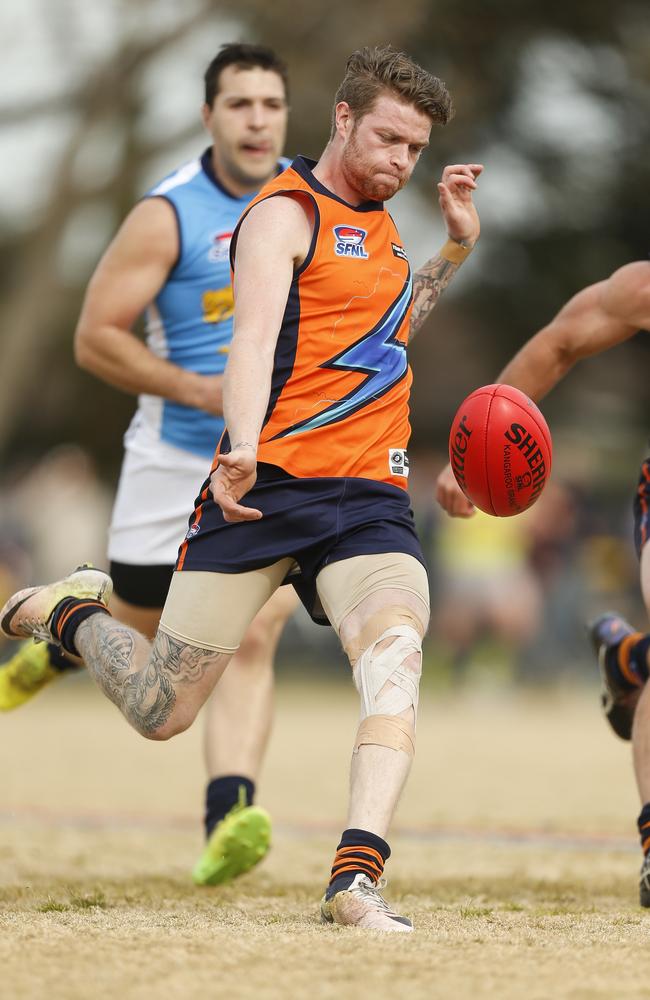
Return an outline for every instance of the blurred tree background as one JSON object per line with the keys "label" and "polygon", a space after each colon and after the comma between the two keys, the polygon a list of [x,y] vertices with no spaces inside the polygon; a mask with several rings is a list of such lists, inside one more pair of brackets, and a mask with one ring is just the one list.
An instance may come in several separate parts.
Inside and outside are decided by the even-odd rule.
{"label": "blurred tree background", "polygon": [[[288,149],[317,156],[327,138],[332,97],[350,51],[360,45],[391,41],[447,81],[457,112],[450,126],[435,131],[431,148],[416,173],[413,189],[396,199],[395,210],[416,265],[438,248],[442,237],[433,186],[445,162],[482,161],[486,167],[477,199],[484,224],[480,247],[415,344],[414,446],[443,448],[450,417],[465,392],[492,379],[507,356],[578,289],[648,251],[650,13],[646,0],[577,2],[496,0],[404,0],[396,5],[381,0],[297,5],[289,0],[175,3],[169,0],[30,0],[21,7],[3,8],[1,34],[6,83],[0,108],[2,160],[0,194],[2,282],[0,396],[0,444],[5,468],[14,458],[31,458],[64,439],[87,445],[109,478],[119,463],[121,437],[134,403],[74,368],[70,343],[85,284],[101,252],[123,216],[151,182],[204,147],[199,112],[203,68],[222,42],[240,37],[276,46],[290,64],[292,113]],[[581,368],[545,406],[560,444],[565,440],[570,467],[578,450],[596,442],[611,474],[619,455],[641,447],[648,348],[643,337]]]}
{"label": "blurred tree background", "polygon": [[[538,624],[503,641],[524,648],[526,669],[547,672],[586,652],[579,624],[593,606],[638,600],[638,579],[630,542],[629,505],[647,433],[648,336],[643,335],[581,366],[542,404],[554,436],[555,482],[571,484],[569,493],[547,491],[531,522],[519,517],[510,526],[489,518],[477,535],[461,533],[435,510],[431,486],[444,457],[450,420],[463,396],[479,385],[492,381],[507,358],[578,289],[649,253],[650,7],[646,0],[573,0],[466,0],[462,5],[448,0],[329,0],[328,4],[250,0],[27,0],[0,10],[0,47],[4,71],[0,140],[0,497],[0,545],[12,579],[29,580],[42,565],[22,563],[16,553],[37,552],[35,515],[43,538],[52,538],[50,522],[58,524],[62,549],[51,557],[57,565],[99,501],[81,496],[97,496],[79,455],[66,452],[31,468],[61,442],[77,442],[91,455],[106,486],[113,486],[134,401],[76,369],[72,355],[72,337],[87,280],[104,248],[133,203],[157,180],[208,145],[200,123],[203,70],[223,42],[254,40],[275,47],[290,65],[292,107],[287,152],[318,156],[328,137],[332,100],[350,52],[361,45],[391,42],[448,82],[457,113],[448,127],[437,129],[411,184],[390,204],[416,267],[444,242],[434,186],[446,162],[484,162],[477,200],[483,227],[480,244],[412,346],[414,372],[412,492],[423,538],[437,571],[431,576],[440,616],[431,633],[447,635],[457,665],[486,624],[485,612],[476,610],[474,636],[441,599],[452,592],[464,547],[472,593],[493,593],[496,571],[522,591],[509,565],[516,556],[520,573],[535,571],[527,615]],[[536,660],[529,643],[536,627],[540,639]],[[95,542],[102,560],[103,533]]]}

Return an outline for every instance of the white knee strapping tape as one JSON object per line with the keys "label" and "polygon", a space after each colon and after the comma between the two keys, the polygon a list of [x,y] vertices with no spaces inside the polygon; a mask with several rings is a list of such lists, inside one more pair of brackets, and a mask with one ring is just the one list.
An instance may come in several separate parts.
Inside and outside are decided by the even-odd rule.
{"label": "white knee strapping tape", "polygon": [[[396,715],[412,706],[417,711],[419,683],[421,672],[421,637],[415,629],[406,625],[399,625],[388,629],[360,655],[353,670],[355,684],[361,696],[361,719],[372,715]],[[404,661],[415,652],[419,657],[419,669],[403,668]],[[395,640],[375,654],[376,645],[389,638]],[[388,681],[393,686],[380,694]]]}

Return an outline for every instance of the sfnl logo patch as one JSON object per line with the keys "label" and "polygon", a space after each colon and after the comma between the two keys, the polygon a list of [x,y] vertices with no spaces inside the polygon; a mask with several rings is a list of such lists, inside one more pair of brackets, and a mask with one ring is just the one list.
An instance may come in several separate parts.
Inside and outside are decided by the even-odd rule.
{"label": "sfnl logo patch", "polygon": [[363,229],[346,225],[338,225],[333,228],[335,239],[335,253],[339,256],[368,259],[368,254],[363,246],[368,232]]}
{"label": "sfnl logo patch", "polygon": [[409,473],[409,460],[406,450],[402,449],[389,449],[389,464],[390,474],[394,476],[399,476],[408,477]]}

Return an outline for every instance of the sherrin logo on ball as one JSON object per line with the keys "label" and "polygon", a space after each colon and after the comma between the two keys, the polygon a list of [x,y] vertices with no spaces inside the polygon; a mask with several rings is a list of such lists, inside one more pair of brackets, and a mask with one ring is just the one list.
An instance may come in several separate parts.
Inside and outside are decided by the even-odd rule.
{"label": "sherrin logo on ball", "polygon": [[462,491],[476,507],[494,516],[512,516],[530,507],[540,496],[550,475],[552,459],[552,443],[549,428],[539,408],[522,392],[509,385],[495,384],[479,388],[469,395],[460,406],[453,421],[449,441],[449,453],[452,470]]}

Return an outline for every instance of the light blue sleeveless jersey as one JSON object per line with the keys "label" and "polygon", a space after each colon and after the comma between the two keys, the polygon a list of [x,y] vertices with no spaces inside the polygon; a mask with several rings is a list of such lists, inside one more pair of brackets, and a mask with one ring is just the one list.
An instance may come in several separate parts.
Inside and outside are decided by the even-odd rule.
{"label": "light blue sleeveless jersey", "polygon": [[[179,235],[179,257],[164,286],[146,313],[147,344],[152,352],[185,369],[204,374],[219,374],[223,372],[232,335],[233,317],[233,299],[229,261],[230,238],[239,218],[255,194],[235,198],[222,187],[213,173],[209,148],[201,157],[181,167],[149,191],[145,197],[164,197],[173,207],[177,216]],[[140,431],[176,447],[201,456],[212,457],[224,427],[222,419],[180,404],[149,395],[139,397],[139,408],[130,430],[131,436]],[[290,161],[282,159],[278,169],[283,170]]]}

